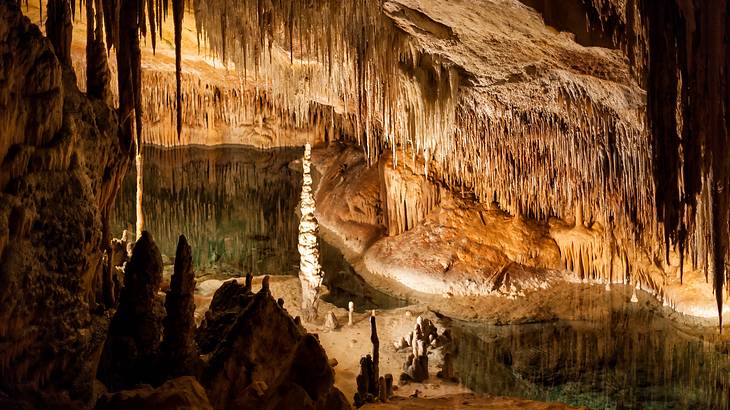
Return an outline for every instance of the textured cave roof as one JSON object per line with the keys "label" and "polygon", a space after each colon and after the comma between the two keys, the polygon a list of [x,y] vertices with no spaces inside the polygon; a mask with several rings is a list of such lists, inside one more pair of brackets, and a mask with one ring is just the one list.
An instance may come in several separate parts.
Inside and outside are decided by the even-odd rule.
{"label": "textured cave roof", "polygon": [[645,95],[631,73],[628,60],[621,50],[596,47],[585,47],[577,43],[572,33],[560,32],[546,24],[540,14],[516,0],[485,0],[463,1],[433,0],[399,0],[386,2],[383,7],[387,15],[403,30],[417,40],[425,52],[447,58],[464,72],[469,80],[469,91],[484,98],[481,102],[506,105],[527,111],[543,108],[556,112],[560,109],[555,102],[555,88],[579,89],[587,93],[592,102],[604,105],[620,115],[627,124],[638,129],[642,127],[640,113],[645,104]]}

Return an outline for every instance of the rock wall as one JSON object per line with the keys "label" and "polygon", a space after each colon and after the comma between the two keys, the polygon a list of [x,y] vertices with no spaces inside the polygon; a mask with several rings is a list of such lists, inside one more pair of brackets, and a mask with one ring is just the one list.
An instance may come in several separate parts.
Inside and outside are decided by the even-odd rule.
{"label": "rock wall", "polygon": [[98,358],[108,322],[102,290],[107,277],[104,273],[103,250],[109,239],[105,221],[128,164],[128,158],[117,137],[117,120],[115,112],[102,102],[89,100],[77,90],[74,72],[59,63],[50,44],[12,1],[0,1],[0,89],[0,287],[0,363],[0,402],[18,400],[34,403],[54,403],[59,406],[84,407],[92,400],[92,387]]}

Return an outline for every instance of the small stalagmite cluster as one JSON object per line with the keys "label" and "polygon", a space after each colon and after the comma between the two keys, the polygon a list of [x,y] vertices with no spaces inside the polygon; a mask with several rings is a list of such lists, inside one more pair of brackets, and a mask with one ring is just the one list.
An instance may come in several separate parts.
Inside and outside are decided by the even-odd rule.
{"label": "small stalagmite cluster", "polygon": [[[413,331],[396,343],[396,349],[410,349],[411,351],[403,367],[403,372],[400,377],[401,384],[412,382],[423,382],[429,378],[429,369],[428,348],[442,348],[450,343],[450,332],[446,331],[439,336],[437,327],[428,319],[418,316]],[[449,378],[453,377],[452,372],[449,354],[445,353],[443,358],[442,369],[438,377]]]}
{"label": "small stalagmite cluster", "polygon": [[372,355],[368,354],[360,359],[360,372],[356,378],[357,391],[354,396],[354,402],[356,407],[360,407],[367,403],[378,402],[386,402],[393,396],[393,378],[391,374],[387,374],[380,376],[379,364],[380,360],[380,344],[377,329],[375,311],[373,311],[370,320],[371,334],[370,339],[372,346]]}
{"label": "small stalagmite cluster", "polygon": [[302,160],[303,174],[303,179],[300,203],[299,241],[298,246],[300,257],[299,275],[302,292],[302,309],[308,322],[317,318],[317,305],[323,274],[319,260],[318,233],[318,223],[314,213],[316,208],[312,188],[311,163],[311,146],[306,144]]}

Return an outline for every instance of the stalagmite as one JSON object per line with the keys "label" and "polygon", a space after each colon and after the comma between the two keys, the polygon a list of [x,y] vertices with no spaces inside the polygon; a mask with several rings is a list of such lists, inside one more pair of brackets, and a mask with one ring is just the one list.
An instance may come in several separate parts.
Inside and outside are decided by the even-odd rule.
{"label": "stalagmite", "polygon": [[98,376],[110,389],[130,388],[141,382],[151,383],[156,379],[159,371],[156,367],[158,350],[162,336],[161,318],[157,314],[162,310],[161,301],[156,297],[162,280],[162,261],[160,253],[150,234],[145,231],[136,242],[130,259],[125,268],[124,285],[121,292],[119,306],[112,320],[99,367]]}
{"label": "stalagmite", "polygon": [[380,355],[379,350],[379,340],[377,332],[376,321],[374,314],[370,317],[371,331],[371,336],[370,338],[372,345],[373,375],[372,375],[374,383],[379,377],[379,359]]}
{"label": "stalagmite", "polygon": [[373,310],[373,314],[370,318],[371,334],[370,338],[372,345],[372,355],[369,354],[361,358],[360,363],[361,370],[356,378],[357,390],[355,394],[354,401],[357,408],[368,402],[372,402],[380,399],[382,393],[379,391],[381,384],[380,380],[382,379],[384,388],[385,379],[379,376],[379,339],[377,334],[376,321]]}
{"label": "stalagmite", "polygon": [[163,367],[168,377],[176,377],[184,375],[195,375],[198,354],[194,339],[194,334],[196,327],[194,317],[195,306],[193,296],[195,289],[195,275],[191,250],[184,235],[180,235],[175,257],[174,268],[170,286],[165,299],[165,310],[167,314],[163,322],[164,329],[162,342],[160,346],[160,356]]}
{"label": "stalagmite", "polygon": [[325,328],[331,331],[338,329],[340,326],[335,314],[331,311],[326,314],[325,319]]}
{"label": "stalagmite", "polygon": [[302,161],[303,169],[303,180],[300,207],[301,216],[299,227],[299,241],[298,248],[300,255],[300,264],[299,275],[302,292],[302,309],[305,314],[305,320],[312,322],[317,316],[318,293],[324,276],[319,263],[319,251],[317,238],[318,230],[318,222],[314,215],[315,207],[314,198],[312,193],[311,160],[311,146],[306,144]]}
{"label": "stalagmite", "polygon": [[348,306],[348,326],[353,326],[353,321],[354,303],[351,301],[349,301]]}
{"label": "stalagmite", "polygon": [[385,376],[386,387],[386,391],[385,395],[386,399],[390,399],[393,395],[393,378],[392,374],[387,373]]}

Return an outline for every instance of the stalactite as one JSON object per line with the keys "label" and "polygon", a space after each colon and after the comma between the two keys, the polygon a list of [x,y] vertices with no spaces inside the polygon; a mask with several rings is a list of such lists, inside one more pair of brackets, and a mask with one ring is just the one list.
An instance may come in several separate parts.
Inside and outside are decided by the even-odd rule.
{"label": "stalactite", "polygon": [[657,7],[649,1],[639,1],[643,24],[646,29],[647,78],[649,123],[653,139],[655,160],[654,177],[657,186],[656,206],[658,219],[663,223],[665,248],[677,243],[682,255],[689,251],[692,261],[702,261],[699,266],[712,272],[721,330],[722,314],[723,288],[727,278],[726,264],[729,259],[727,245],[730,234],[728,208],[730,181],[730,145],[727,85],[730,81],[730,68],[727,38],[730,26],[724,17],[730,5],[726,0],[670,2],[664,7]]}
{"label": "stalactite", "polygon": [[56,55],[63,65],[71,66],[71,45],[73,29],[72,21],[71,4],[74,4],[73,0],[49,0],[47,4],[48,8],[46,24],[46,33],[54,48]]}
{"label": "stalactite", "polygon": [[176,110],[177,114],[176,118],[177,122],[177,132],[178,140],[180,140],[182,129],[182,102],[181,79],[181,52],[182,28],[184,12],[184,0],[173,0],[173,7],[175,51],[176,77]]}
{"label": "stalactite", "polygon": [[[122,144],[131,149],[134,145],[134,124],[132,116],[136,108],[133,76],[133,72],[136,68],[131,54],[139,51],[139,47],[134,48],[133,44],[138,42],[139,33],[136,22],[136,0],[120,0],[118,24],[112,23],[113,30],[118,36],[114,44],[117,50],[117,67],[118,83],[120,130],[120,137]],[[135,61],[139,62],[139,55]]]}
{"label": "stalactite", "polygon": [[110,73],[106,52],[102,36],[103,17],[101,0],[86,0],[87,33],[86,54],[86,88],[87,94],[91,97],[100,99],[111,104]]}
{"label": "stalactite", "polygon": [[151,37],[151,43],[154,55],[156,52],[156,36],[157,38],[156,31],[157,31],[156,22],[155,8],[156,4],[155,0],[147,0],[147,14],[149,21],[149,25]]}

